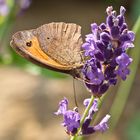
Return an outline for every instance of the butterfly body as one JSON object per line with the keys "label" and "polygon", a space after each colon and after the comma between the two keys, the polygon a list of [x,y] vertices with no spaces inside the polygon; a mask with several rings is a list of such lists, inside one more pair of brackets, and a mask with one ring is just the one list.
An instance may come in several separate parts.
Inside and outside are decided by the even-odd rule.
{"label": "butterfly body", "polygon": [[16,50],[16,52],[30,61],[46,68],[60,72],[71,74],[74,77],[80,77],[79,75],[79,71],[83,65],[83,55],[81,52],[82,39],[81,36],[81,27],[78,25],[71,23],[55,22],[47,24],[43,25],[36,29],[23,31],[20,31],[14,34],[12,38],[11,45],[14,50]]}

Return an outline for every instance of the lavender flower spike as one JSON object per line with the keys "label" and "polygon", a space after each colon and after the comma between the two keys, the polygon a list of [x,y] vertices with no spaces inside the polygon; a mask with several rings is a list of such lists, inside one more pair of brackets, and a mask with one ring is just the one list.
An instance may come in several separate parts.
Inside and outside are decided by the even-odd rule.
{"label": "lavender flower spike", "polygon": [[132,60],[126,53],[127,49],[135,47],[133,43],[135,38],[135,34],[131,31],[129,30],[126,22],[125,21],[125,14],[126,10],[122,5],[120,8],[120,12],[117,16],[117,12],[113,10],[113,6],[109,6],[106,10],[107,14],[106,22],[105,23],[101,23],[99,26],[95,23],[91,24],[91,33],[87,35],[86,36],[85,42],[82,46],[86,59],[85,65],[83,67],[82,71],[83,75],[83,79],[85,79],[85,84],[88,89],[92,92],[95,97],[99,97],[107,91],[111,85],[116,85],[118,77],[116,76],[120,76],[124,81],[130,73],[130,71],[128,67],[132,61]]}
{"label": "lavender flower spike", "polygon": [[[92,134],[97,131],[99,131],[103,132],[108,129],[108,127],[107,123],[110,117],[110,115],[106,115],[98,125],[94,126],[90,126],[91,121],[95,112],[98,111],[98,107],[97,109],[98,103],[98,99],[94,99],[93,103],[92,104],[86,117],[81,125],[81,129],[79,129],[80,127],[81,120],[81,116],[78,111],[77,108],[73,110],[68,110],[68,101],[65,97],[59,104],[59,108],[57,112],[54,113],[57,115],[62,115],[63,117],[62,127],[63,126],[64,126],[66,130],[67,134],[72,135],[72,136],[76,134],[79,131],[77,130],[82,130],[77,134],[80,135],[87,135]],[[89,104],[91,99],[87,98],[89,99],[85,99],[83,103],[86,106],[84,107],[88,107]]]}

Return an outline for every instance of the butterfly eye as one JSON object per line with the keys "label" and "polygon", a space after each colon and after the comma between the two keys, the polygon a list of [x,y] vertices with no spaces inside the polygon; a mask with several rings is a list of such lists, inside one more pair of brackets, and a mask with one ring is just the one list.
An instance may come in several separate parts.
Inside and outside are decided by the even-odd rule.
{"label": "butterfly eye", "polygon": [[30,42],[26,42],[26,46],[29,47],[33,46],[32,45],[32,41],[28,41]]}

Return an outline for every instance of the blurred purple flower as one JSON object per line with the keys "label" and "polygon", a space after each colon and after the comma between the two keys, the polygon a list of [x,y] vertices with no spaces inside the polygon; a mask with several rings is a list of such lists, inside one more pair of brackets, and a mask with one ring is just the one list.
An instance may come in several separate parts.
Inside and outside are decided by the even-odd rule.
{"label": "blurred purple flower", "polygon": [[[0,16],[7,16],[8,15],[10,11],[10,7],[7,3],[7,0],[0,0]],[[20,10],[21,13],[22,11],[27,9],[27,7],[28,9],[30,5],[32,0],[13,0],[14,3],[15,1],[15,5],[19,6]]]}
{"label": "blurred purple flower", "polygon": [[30,5],[32,0],[16,0],[22,10],[24,10],[28,8],[29,8]]}
{"label": "blurred purple flower", "polygon": [[82,72],[83,74],[83,78],[87,87],[94,95],[99,97],[100,96],[107,91],[110,86],[111,85],[115,85],[117,82],[117,76],[120,76],[124,81],[130,72],[129,68],[128,67],[132,61],[132,57],[131,59],[126,53],[127,48],[133,48],[134,46],[133,42],[135,37],[135,34],[131,31],[128,30],[127,24],[126,24],[124,15],[126,10],[122,5],[120,8],[120,14],[118,15],[117,16],[116,11],[114,11],[112,6],[109,6],[106,10],[107,14],[106,23],[101,23],[99,26],[95,23],[91,24],[91,29],[92,33],[87,35],[86,36],[85,42],[82,46],[85,51],[85,55],[87,59],[84,66],[83,67]]}
{"label": "blurred purple flower", "polygon": [[9,6],[7,4],[6,0],[0,0],[0,16],[7,16],[9,13]]}

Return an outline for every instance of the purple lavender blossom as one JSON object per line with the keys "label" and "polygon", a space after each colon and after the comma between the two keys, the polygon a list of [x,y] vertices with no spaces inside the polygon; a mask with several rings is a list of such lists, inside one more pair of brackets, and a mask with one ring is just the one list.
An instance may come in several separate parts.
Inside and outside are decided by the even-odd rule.
{"label": "purple lavender blossom", "polygon": [[82,129],[82,135],[87,135],[92,134],[98,131],[103,132],[107,131],[108,127],[109,129],[108,124],[108,120],[110,119],[110,115],[107,114],[101,121],[100,123],[94,126],[89,126],[85,129]]}
{"label": "purple lavender blossom", "polygon": [[[89,128],[90,128],[90,132],[91,134],[91,127],[90,127],[89,126],[92,120],[94,113],[98,111],[98,107],[97,109],[98,105],[98,99],[95,99],[88,113],[87,117],[86,117],[84,122],[82,126],[82,134],[86,134],[89,133]],[[91,99],[85,99],[83,103],[87,108]],[[93,132],[95,132],[94,130]]]}
{"label": "purple lavender blossom", "polygon": [[114,11],[112,6],[111,6],[106,9],[107,14],[106,23],[101,23],[99,26],[95,23],[91,24],[91,29],[92,33],[86,35],[85,43],[81,46],[84,50],[84,55],[85,55],[87,59],[84,66],[82,70],[83,76],[83,78],[87,87],[94,95],[99,97],[103,95],[102,94],[106,92],[110,86],[111,85],[116,85],[117,81],[117,76],[120,76],[124,81],[130,73],[130,71],[128,68],[132,61],[132,57],[131,59],[126,53],[126,50],[134,47],[133,41],[134,41],[135,36],[133,32],[128,30],[128,27],[125,21],[125,17],[124,16],[126,10],[122,5],[120,8],[120,14],[118,15],[117,16],[116,11]]}
{"label": "purple lavender blossom", "polygon": [[116,74],[122,78],[122,80],[126,80],[126,76],[130,74],[130,71],[127,67],[125,68],[119,66],[117,70],[116,69]]}
{"label": "purple lavender blossom", "polygon": [[62,124],[65,128],[66,126],[66,132],[69,134],[74,135],[77,131],[77,130],[80,126],[80,120],[81,118],[79,113],[75,111],[69,110],[67,111],[63,114],[64,120]]}
{"label": "purple lavender blossom", "polygon": [[[78,113],[77,109],[72,110],[68,110],[68,101],[65,97],[61,102],[60,100],[58,111],[54,113],[57,115],[62,115],[64,120],[63,120],[62,124],[66,129],[67,134],[71,135],[75,135],[80,127],[81,117],[82,116]],[[108,126],[107,123],[109,119],[109,115],[106,115],[106,116],[98,125],[94,126],[90,126],[91,121],[93,117],[94,113],[98,111],[98,99],[94,99],[93,103],[89,110],[88,114],[85,119],[84,123],[82,124],[82,128],[80,133],[79,131],[79,135],[87,135],[95,133],[96,131],[100,131],[102,132],[106,130],[107,130]],[[83,103],[86,106],[84,107],[88,107],[89,103],[90,103],[90,99],[85,99]]]}
{"label": "purple lavender blossom", "polygon": [[119,66],[124,68],[129,66],[131,64],[132,60],[133,59],[129,57],[126,53],[122,53],[120,56],[116,57],[116,62]]}
{"label": "purple lavender blossom", "polygon": [[107,123],[111,116],[107,114],[101,121],[98,125],[94,126],[94,130],[97,131],[104,132],[109,128],[107,124]]}
{"label": "purple lavender blossom", "polygon": [[93,58],[89,60],[88,59],[84,66],[83,71],[85,77],[83,78],[87,79],[88,83],[91,83],[95,85],[99,85],[104,79],[104,77],[103,72],[102,72],[100,63],[98,64],[97,60],[94,58]]}
{"label": "purple lavender blossom", "polygon": [[116,71],[116,74],[122,78],[122,80],[126,80],[126,76],[129,75],[130,71],[128,68],[128,67],[132,61],[132,57],[131,59],[126,53],[122,53],[120,56],[116,57],[116,62],[118,65],[118,67]]}
{"label": "purple lavender blossom", "polygon": [[[94,113],[98,111],[98,99],[95,99],[88,113],[87,117],[86,117],[84,122],[82,126],[81,134],[83,135],[87,135],[95,133],[97,131],[103,132],[107,130],[108,128],[108,127],[107,123],[110,117],[110,115],[106,115],[98,125],[94,126],[90,126],[90,124],[92,120]],[[90,99],[85,99],[83,104],[87,107],[90,101]]]}
{"label": "purple lavender blossom", "polygon": [[[90,109],[87,117],[88,119],[92,119],[92,118],[94,114],[94,113],[98,111],[98,107],[97,109],[98,105],[98,99],[94,99],[94,101]],[[90,98],[86,99],[85,99],[83,103],[87,108],[88,104],[89,106]]]}
{"label": "purple lavender blossom", "polygon": [[59,102],[59,107],[57,111],[56,113],[55,111],[55,115],[62,115],[64,120],[63,121],[62,125],[66,128],[66,132],[71,135],[74,135],[77,131],[80,126],[80,121],[81,117],[79,113],[78,113],[76,109],[72,110],[68,110],[68,101],[65,97],[63,100]]}
{"label": "purple lavender blossom", "polygon": [[6,1],[7,0],[0,0],[0,16],[7,16],[9,13],[9,7]]}
{"label": "purple lavender blossom", "polygon": [[59,108],[56,113],[55,111],[56,116],[57,115],[65,114],[66,110],[67,112],[68,105],[68,101],[65,97],[59,104]]}

